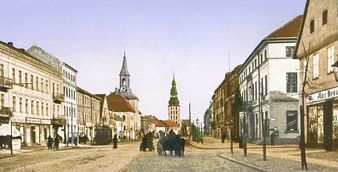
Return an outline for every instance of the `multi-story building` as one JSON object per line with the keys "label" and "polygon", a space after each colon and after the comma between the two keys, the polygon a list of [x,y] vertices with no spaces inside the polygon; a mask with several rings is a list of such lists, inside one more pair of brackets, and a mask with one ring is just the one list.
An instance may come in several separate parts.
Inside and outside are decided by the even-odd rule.
{"label": "multi-story building", "polygon": [[60,63],[55,63],[54,67],[35,57],[26,52],[24,49],[15,48],[12,43],[8,43],[0,42],[0,96],[1,108],[0,112],[4,115],[12,113],[10,120],[13,126],[20,130],[24,144],[28,145],[35,144],[45,144],[48,136],[55,137],[57,133],[62,137],[62,128],[65,123],[62,107],[63,99],[61,85],[62,87],[62,77],[61,70],[57,70],[56,68],[61,68]]}
{"label": "multi-story building", "polygon": [[235,106],[235,94],[238,89],[239,73],[241,67],[240,65],[236,67],[230,72],[227,72],[223,81],[214,92],[212,104],[211,107],[214,109],[211,109],[213,114],[212,124],[215,131],[214,133],[217,138],[224,136],[225,138],[230,139],[231,135],[233,135],[234,140],[238,142],[239,134],[239,113]]}
{"label": "multi-story building", "polygon": [[78,119],[79,129],[79,134],[82,135],[86,135],[89,139],[90,140],[94,138],[94,132],[97,120],[98,121],[100,120],[96,119],[100,116],[100,103],[101,99],[98,97],[79,87],[76,88],[77,102]]}
{"label": "multi-story building", "polygon": [[63,91],[65,99],[64,104],[64,112],[66,120],[66,126],[64,130],[64,134],[66,139],[69,143],[75,144],[76,140],[78,144],[78,139],[74,140],[74,138],[78,138],[79,130],[78,132],[79,127],[78,120],[76,96],[76,80],[77,70],[65,63],[62,63],[63,84]]}
{"label": "multi-story building", "polygon": [[117,126],[120,130],[117,131],[119,137],[123,139],[133,140],[138,138],[136,134],[137,134],[136,130],[138,130],[137,125],[137,119],[135,119],[136,115],[136,111],[132,105],[123,97],[120,94],[116,93],[111,93],[110,95],[106,96],[109,111],[113,112],[113,115],[123,119],[123,120],[124,121],[119,124],[124,126]]}
{"label": "multi-story building", "polygon": [[294,51],[302,19],[302,16],[298,16],[287,23],[270,34],[261,41],[249,56],[243,64],[239,72],[240,76],[239,79],[240,91],[244,101],[244,111],[241,122],[242,130],[242,135],[246,135],[249,141],[254,141],[261,142],[265,135],[270,142],[279,143],[290,143],[297,142],[297,137],[299,133],[298,96],[299,61],[293,59]]}
{"label": "multi-story building", "polygon": [[204,125],[203,129],[205,134],[211,135],[212,133],[211,134],[212,128],[211,130],[212,126],[212,102],[211,102],[207,110],[205,111],[204,116]]}
{"label": "multi-story building", "polygon": [[[302,82],[304,80],[305,72],[307,71],[307,82],[305,86],[305,95],[304,99],[306,108],[305,125],[305,134],[307,144],[316,145],[324,145],[325,150],[332,150],[333,145],[338,148],[338,83],[337,85],[338,78],[335,78],[333,65],[337,61],[338,37],[338,27],[337,23],[338,19],[338,4],[336,0],[307,0],[304,12],[304,16],[300,32],[296,49],[296,56],[300,61],[301,70],[300,70]],[[300,89],[304,88],[303,85],[300,81]],[[308,68],[306,71],[306,65]]]}

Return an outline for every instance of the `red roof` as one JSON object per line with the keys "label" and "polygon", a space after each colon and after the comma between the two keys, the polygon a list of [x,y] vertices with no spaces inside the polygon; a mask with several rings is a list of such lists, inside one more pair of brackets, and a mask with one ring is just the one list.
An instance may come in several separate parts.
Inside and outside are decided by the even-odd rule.
{"label": "red roof", "polygon": [[120,95],[119,94],[111,93],[111,94],[107,96],[107,99],[108,109],[114,112],[131,112],[135,113],[136,112],[135,110],[130,104],[127,100]]}
{"label": "red roof", "polygon": [[178,125],[175,121],[167,120],[163,120],[163,121],[167,127],[174,127],[179,128],[179,123]]}
{"label": "red roof", "polygon": [[296,17],[270,34],[264,39],[268,39],[281,38],[285,37],[288,38],[293,37],[297,37],[300,30],[301,29],[302,19],[303,18],[302,15],[300,15]]}
{"label": "red roof", "polygon": [[147,120],[147,121],[152,123],[155,124],[156,127],[166,127],[166,125],[163,121],[156,118],[155,116],[150,115],[148,116],[143,116],[143,118]]}

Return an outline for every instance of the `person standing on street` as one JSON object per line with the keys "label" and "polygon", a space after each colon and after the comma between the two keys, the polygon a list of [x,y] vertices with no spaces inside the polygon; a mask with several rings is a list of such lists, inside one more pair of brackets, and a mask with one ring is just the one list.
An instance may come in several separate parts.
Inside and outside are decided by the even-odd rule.
{"label": "person standing on street", "polygon": [[117,145],[118,141],[117,136],[115,133],[113,140],[113,149],[117,149]]}

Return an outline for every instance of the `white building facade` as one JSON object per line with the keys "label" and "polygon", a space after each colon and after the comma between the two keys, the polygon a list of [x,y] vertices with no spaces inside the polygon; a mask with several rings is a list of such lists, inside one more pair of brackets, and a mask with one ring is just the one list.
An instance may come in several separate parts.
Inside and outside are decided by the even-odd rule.
{"label": "white building facade", "polygon": [[244,101],[244,112],[242,113],[240,123],[242,136],[245,134],[248,140],[258,143],[262,142],[264,136],[266,136],[267,142],[272,144],[277,143],[296,143],[299,132],[298,92],[299,66],[299,62],[293,59],[294,50],[296,45],[298,32],[302,17],[298,16],[277,30],[273,32],[260,42],[243,64],[240,70],[239,84],[241,95]]}
{"label": "white building facade", "polygon": [[78,144],[78,139],[74,138],[78,138],[79,130],[79,120],[77,112],[77,104],[76,97],[77,99],[76,90],[76,80],[77,70],[65,63],[62,63],[62,71],[63,85],[63,89],[65,100],[63,104],[64,108],[64,113],[66,121],[65,127],[64,130],[64,136],[68,142],[69,143],[74,144]]}
{"label": "white building facade", "polygon": [[[55,137],[56,133],[60,130],[60,126],[55,124],[55,120],[62,124],[64,120],[62,112],[62,97],[56,97],[54,96],[62,93],[61,87],[62,83],[61,73],[57,70],[29,54],[23,49],[14,48],[13,43],[6,43],[0,42],[0,67],[2,84],[0,91],[1,113],[6,112],[5,110],[9,107],[11,114],[10,121],[13,127],[16,127],[20,132],[22,136],[22,141],[25,145],[40,144],[46,144],[46,139],[49,135]],[[5,126],[9,124],[1,124]]]}

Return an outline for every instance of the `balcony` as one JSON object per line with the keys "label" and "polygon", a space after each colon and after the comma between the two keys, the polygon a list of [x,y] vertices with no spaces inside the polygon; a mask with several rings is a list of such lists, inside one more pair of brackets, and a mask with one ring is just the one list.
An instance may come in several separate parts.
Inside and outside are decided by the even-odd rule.
{"label": "balcony", "polygon": [[0,76],[0,90],[2,90],[6,92],[8,89],[12,89],[13,88],[13,84],[12,79],[4,77],[5,76]]}
{"label": "balcony", "polygon": [[60,104],[60,103],[64,102],[64,95],[59,93],[54,93],[53,96],[53,102],[56,103]]}
{"label": "balcony", "polygon": [[12,112],[9,107],[7,107],[1,106],[0,109],[0,124],[5,123],[9,123],[9,120],[12,114]]}
{"label": "balcony", "polygon": [[51,125],[54,127],[61,127],[65,125],[66,123],[66,119],[63,117],[55,117],[57,118],[53,117],[51,120]]}

